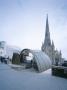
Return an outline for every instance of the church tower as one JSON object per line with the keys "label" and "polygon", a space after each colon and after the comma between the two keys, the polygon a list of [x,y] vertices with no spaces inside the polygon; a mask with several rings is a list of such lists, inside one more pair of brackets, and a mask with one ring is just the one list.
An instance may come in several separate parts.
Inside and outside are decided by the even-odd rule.
{"label": "church tower", "polygon": [[45,35],[44,44],[46,46],[51,46],[50,34],[49,29],[48,19],[48,15],[47,14],[46,25],[46,31]]}
{"label": "church tower", "polygon": [[56,51],[55,48],[53,41],[51,42],[49,29],[48,16],[47,14],[46,23],[45,36],[45,38],[41,48],[41,50],[47,54],[50,58],[52,62],[52,64],[57,64],[62,62],[62,56],[61,51],[60,53],[57,49]]}
{"label": "church tower", "polygon": [[45,36],[44,43],[42,45],[41,50],[47,54],[50,58],[51,60],[52,58],[52,52],[51,54],[52,50],[52,47],[50,38],[49,25],[48,20],[48,16],[47,14],[46,23],[46,27]]}

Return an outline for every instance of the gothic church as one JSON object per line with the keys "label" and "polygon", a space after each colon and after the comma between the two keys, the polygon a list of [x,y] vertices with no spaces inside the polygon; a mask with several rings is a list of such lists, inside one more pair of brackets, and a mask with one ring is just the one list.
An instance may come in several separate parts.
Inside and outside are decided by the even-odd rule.
{"label": "gothic church", "polygon": [[59,65],[57,64],[62,64],[63,60],[62,61],[62,56],[61,51],[55,50],[54,42],[53,41],[52,42],[50,38],[49,25],[48,20],[48,16],[47,14],[46,25],[46,29],[44,43],[42,45],[41,50],[47,54],[50,58],[52,60],[52,64]]}

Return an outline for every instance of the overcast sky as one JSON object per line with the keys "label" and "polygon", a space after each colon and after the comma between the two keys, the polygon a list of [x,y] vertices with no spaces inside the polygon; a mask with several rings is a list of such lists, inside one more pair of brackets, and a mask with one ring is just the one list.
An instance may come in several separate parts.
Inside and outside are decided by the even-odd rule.
{"label": "overcast sky", "polygon": [[63,57],[65,57],[66,59],[67,53],[67,0],[0,0],[0,41],[2,41],[2,40],[7,42],[7,44],[17,46],[21,48],[27,48],[36,49],[40,49],[43,41],[44,41],[45,33],[45,29],[46,15],[48,14],[49,25],[50,31],[51,40],[53,40],[56,48],[57,48],[57,49],[62,51]]}

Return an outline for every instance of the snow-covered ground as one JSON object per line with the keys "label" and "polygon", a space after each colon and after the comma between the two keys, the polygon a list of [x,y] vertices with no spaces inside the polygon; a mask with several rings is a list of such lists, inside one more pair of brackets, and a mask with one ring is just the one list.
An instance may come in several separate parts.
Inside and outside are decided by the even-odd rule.
{"label": "snow-covered ground", "polygon": [[51,75],[51,70],[47,70],[47,71],[40,73],[38,73],[34,71],[27,69],[29,70],[22,70],[16,71],[18,70],[12,69],[9,65],[1,64],[0,62],[0,90],[67,90],[67,79],[56,77]]}

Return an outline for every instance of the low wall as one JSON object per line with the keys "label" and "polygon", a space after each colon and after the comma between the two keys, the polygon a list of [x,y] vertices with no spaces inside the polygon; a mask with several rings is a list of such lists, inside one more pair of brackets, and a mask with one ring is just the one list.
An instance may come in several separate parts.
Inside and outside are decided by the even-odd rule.
{"label": "low wall", "polygon": [[52,66],[52,75],[62,77],[67,78],[67,67],[61,66]]}

